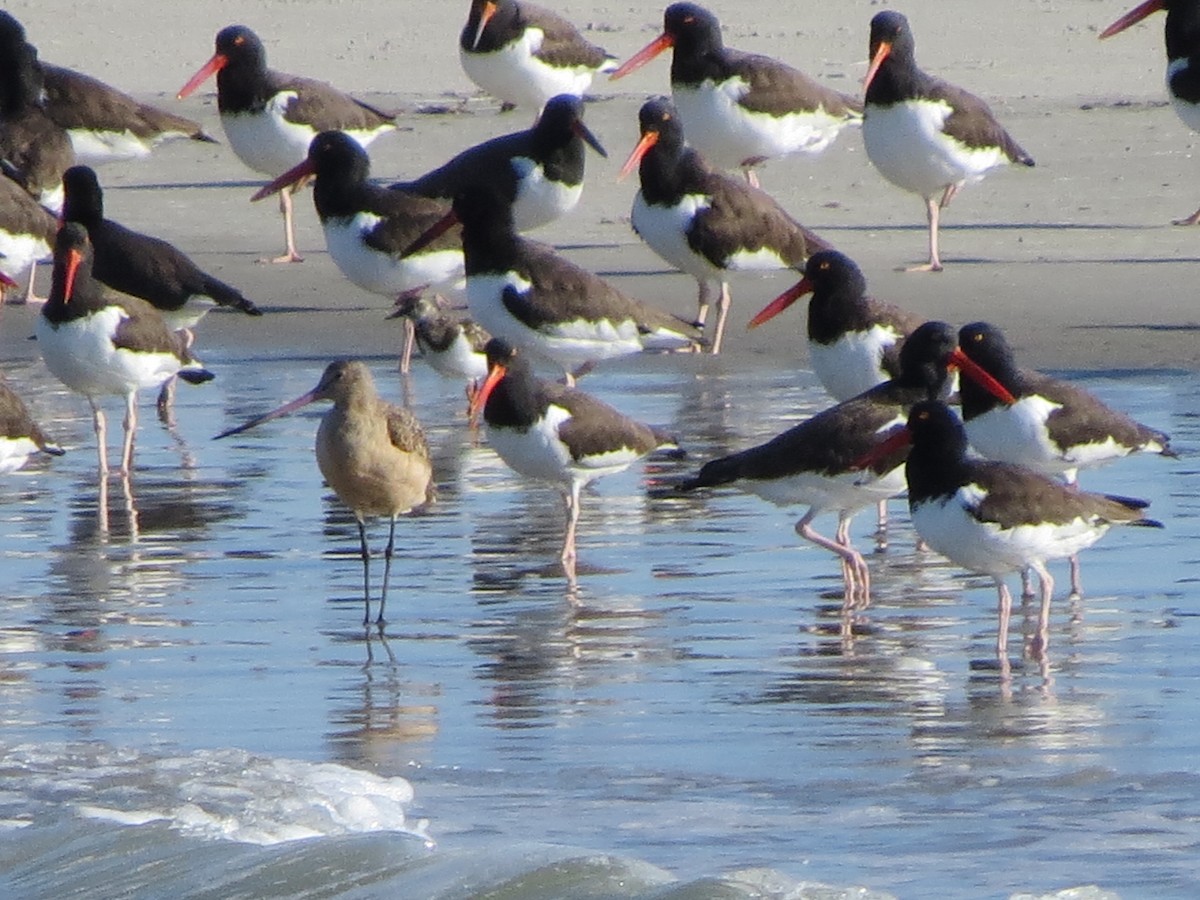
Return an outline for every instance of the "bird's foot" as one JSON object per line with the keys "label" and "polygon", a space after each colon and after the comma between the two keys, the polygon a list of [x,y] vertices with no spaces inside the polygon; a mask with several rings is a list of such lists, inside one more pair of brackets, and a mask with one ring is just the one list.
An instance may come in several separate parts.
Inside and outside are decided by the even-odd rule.
{"label": "bird's foot", "polygon": [[297,251],[290,251],[273,258],[260,258],[257,263],[266,264],[299,263],[305,260]]}
{"label": "bird's foot", "polygon": [[932,261],[927,263],[919,265],[907,267],[903,267],[897,270],[904,272],[941,272],[944,268],[940,261]]}

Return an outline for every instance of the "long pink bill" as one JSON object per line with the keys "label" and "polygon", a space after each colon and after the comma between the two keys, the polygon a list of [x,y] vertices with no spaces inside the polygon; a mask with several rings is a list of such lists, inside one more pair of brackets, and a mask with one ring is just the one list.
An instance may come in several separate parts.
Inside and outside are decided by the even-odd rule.
{"label": "long pink bill", "polygon": [[244,423],[226,430],[217,435],[212,439],[216,440],[244,432],[268,421],[285,416],[322,398],[319,394],[320,386],[276,409],[251,419]]}
{"label": "long pink bill", "polygon": [[1099,39],[1105,39],[1123,31],[1157,11],[1165,10],[1167,5],[1166,0],[1147,0],[1131,10],[1109,26],[1099,35]]}
{"label": "long pink bill", "polygon": [[295,184],[315,174],[315,169],[310,159],[306,159],[301,162],[266,185],[254,194],[251,198],[251,202],[256,202]]}

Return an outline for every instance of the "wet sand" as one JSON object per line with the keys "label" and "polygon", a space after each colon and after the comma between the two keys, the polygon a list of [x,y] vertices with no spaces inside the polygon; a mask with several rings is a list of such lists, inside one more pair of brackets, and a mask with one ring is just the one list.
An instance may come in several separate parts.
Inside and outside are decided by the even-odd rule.
{"label": "wet sand", "polygon": [[[1198,368],[1195,269],[1200,259],[1200,230],[1168,224],[1200,206],[1200,161],[1192,158],[1196,139],[1168,108],[1163,80],[1162,15],[1107,42],[1096,34],[1131,5],[1123,1],[952,5],[924,0],[900,5],[913,24],[921,66],[984,97],[1039,165],[999,171],[961,193],[943,217],[942,251],[947,271],[932,275],[895,271],[926,259],[923,203],[884,182],[868,163],[858,132],[847,132],[821,158],[776,160],[763,169],[762,184],[796,216],[860,262],[878,296],[955,324],[985,318],[1005,328],[1026,364],[1059,369]],[[526,111],[500,115],[494,102],[477,94],[459,67],[456,42],[468,3],[416,4],[269,1],[252,7],[218,0],[152,12],[133,0],[86,4],[22,1],[9,4],[46,61],[76,67],[146,99],[198,118],[220,139],[213,83],[184,103],[173,94],[211,53],[214,32],[235,20],[252,26],[266,40],[271,66],[331,81],[365,99],[405,111],[402,131],[373,145],[374,174],[385,179],[416,176],[474,141],[528,126]],[[298,241],[307,261],[287,267],[256,262],[282,249],[281,228],[275,202],[248,203],[258,181],[225,146],[183,142],[160,148],[149,160],[102,168],[109,216],[173,241],[214,274],[238,286],[269,314],[258,320],[228,313],[207,318],[198,345],[230,354],[378,355],[395,351],[400,326],[382,321],[390,303],[348,284],[329,260],[308,192],[298,197]],[[537,235],[632,294],[688,316],[694,313],[695,282],[665,267],[631,232],[627,218],[637,179],[617,184],[617,169],[637,138],[636,110],[647,95],[669,91],[665,58],[617,83],[598,82],[587,119],[609,151],[608,160],[591,157],[583,203],[569,218]],[[790,6],[765,21],[766,4],[730,0],[710,5],[724,21],[728,45],[779,56],[843,91],[855,92],[866,69],[867,22],[880,7],[869,2]],[[768,353],[785,365],[802,365],[802,310],[749,334],[743,323],[793,277],[736,278],[727,358]],[[573,1],[552,4],[593,29],[592,38],[623,59],[658,33],[660,7],[613,7]],[[5,360],[37,356],[31,335],[36,309],[9,306],[0,311],[0,352]]]}

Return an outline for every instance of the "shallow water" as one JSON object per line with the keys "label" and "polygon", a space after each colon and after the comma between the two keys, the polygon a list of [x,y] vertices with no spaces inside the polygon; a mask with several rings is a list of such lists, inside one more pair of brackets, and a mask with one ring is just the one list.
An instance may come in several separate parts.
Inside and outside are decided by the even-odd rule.
{"label": "shallow water", "polygon": [[[752,359],[653,358],[617,364],[588,378],[584,387],[637,417],[674,427],[691,453],[606,479],[584,497],[578,594],[569,597],[555,564],[563,516],[554,492],[520,482],[465,428],[461,390],[418,365],[406,389],[434,446],[438,504],[400,526],[386,641],[363,638],[357,534],[352,518],[321,485],[311,450],[319,409],[216,443],[213,433],[312,388],[326,360],[271,357],[238,361],[207,352],[218,381],[179,390],[178,431],[168,433],[145,406],[131,503],[114,482],[108,534],[98,530],[93,445],[85,403],[62,392],[38,365],[8,371],[72,452],[0,482],[0,699],[2,763],[0,893],[16,896],[355,896],[473,897],[996,896],[1098,885],[1092,896],[1195,896],[1200,883],[1200,782],[1194,736],[1197,702],[1198,377],[1180,373],[1110,373],[1081,379],[1108,401],[1171,433],[1183,459],[1135,458],[1083,478],[1085,488],[1148,498],[1166,530],[1118,529],[1084,555],[1085,600],[1055,605],[1048,680],[1027,666],[1006,693],[988,667],[994,639],[994,588],[914,549],[905,511],[894,503],[890,549],[871,558],[875,600],[848,640],[838,637],[838,566],[825,552],[799,544],[791,528],[798,515],[733,490],[679,499],[647,491],[715,455],[767,438],[826,403],[811,376]],[[390,361],[371,361],[386,396],[403,394]],[[861,514],[854,533],[869,546],[873,516]]]}

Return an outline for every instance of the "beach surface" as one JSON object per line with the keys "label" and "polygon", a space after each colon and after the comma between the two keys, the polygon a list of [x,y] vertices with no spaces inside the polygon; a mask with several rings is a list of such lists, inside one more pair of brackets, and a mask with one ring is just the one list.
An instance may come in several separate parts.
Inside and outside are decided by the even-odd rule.
{"label": "beach surface", "polygon": [[[886,183],[870,166],[857,131],[846,132],[821,158],[774,160],[762,170],[762,185],[799,219],[859,261],[875,295],[955,325],[983,319],[1004,327],[1024,364],[1053,369],[1197,368],[1195,269],[1200,259],[1200,229],[1169,224],[1200,206],[1200,161],[1192,157],[1197,138],[1176,117],[1166,101],[1161,15],[1106,42],[1097,34],[1129,6],[1124,0],[950,4],[916,0],[899,8],[911,18],[921,66],[984,97],[1038,166],[1000,170],[961,192],[942,219],[943,274],[905,273],[897,269],[925,261],[926,237],[922,202]],[[495,102],[478,94],[459,67],[456,41],[467,3],[418,4],[267,0],[250,7],[221,0],[160,9],[129,0],[82,4],[21,0],[9,5],[46,61],[78,68],[145,99],[200,119],[213,136],[223,140],[215,103],[215,81],[182,103],[173,94],[210,55],[215,31],[235,21],[251,26],[264,38],[271,67],[323,79],[374,103],[403,110],[402,130],[372,146],[373,174],[383,180],[417,176],[474,142],[528,126],[527,111],[499,114]],[[110,217],[173,241],[213,273],[239,287],[268,313],[260,320],[227,313],[207,319],[198,344],[267,354],[298,349],[335,356],[389,353],[401,336],[398,323],[382,324],[390,303],[348,284],[329,260],[308,191],[297,198],[298,239],[304,264],[260,265],[283,246],[275,201],[248,202],[260,182],[225,146],[180,142],[160,148],[146,161],[110,165],[100,171]],[[618,82],[598,81],[587,115],[610,158],[591,157],[583,202],[569,218],[535,235],[633,295],[690,317],[696,308],[694,280],[670,271],[632,232],[627,221],[637,177],[618,183],[616,172],[637,138],[636,111],[648,95],[669,92],[666,57]],[[780,57],[845,92],[859,92],[866,66],[868,21],[882,7],[870,1],[782,6],[727,0],[710,5],[723,21],[727,45]],[[734,279],[728,365],[744,354],[770,354],[783,366],[804,365],[802,307],[749,334],[743,323],[796,278],[786,274]],[[618,58],[628,57],[658,33],[660,9],[567,1],[554,3]],[[0,314],[3,358],[33,357],[34,308],[7,306]]]}

